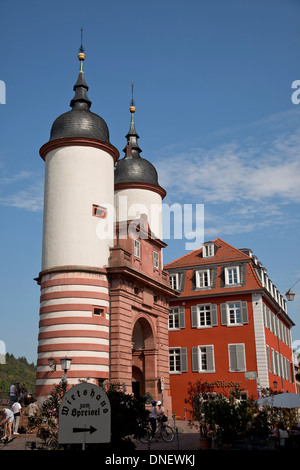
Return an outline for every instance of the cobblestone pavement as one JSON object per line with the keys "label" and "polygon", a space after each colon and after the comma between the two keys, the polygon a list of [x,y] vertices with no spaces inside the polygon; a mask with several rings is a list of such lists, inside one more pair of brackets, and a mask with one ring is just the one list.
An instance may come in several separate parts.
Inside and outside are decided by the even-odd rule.
{"label": "cobblestone pavement", "polygon": [[[175,424],[177,431],[173,441],[169,443],[165,442],[161,439],[155,440],[157,439],[152,440],[149,444],[144,444],[137,440],[134,441],[137,451],[141,450],[145,451],[149,450],[156,451],[164,450],[162,451],[193,450],[199,450],[199,432],[194,428],[190,428],[187,421],[177,421]],[[42,441],[33,434],[21,434],[13,438],[13,441],[7,444],[0,443],[0,450],[30,450],[34,447],[37,448],[41,445]],[[174,423],[172,421],[169,425],[174,429]]]}

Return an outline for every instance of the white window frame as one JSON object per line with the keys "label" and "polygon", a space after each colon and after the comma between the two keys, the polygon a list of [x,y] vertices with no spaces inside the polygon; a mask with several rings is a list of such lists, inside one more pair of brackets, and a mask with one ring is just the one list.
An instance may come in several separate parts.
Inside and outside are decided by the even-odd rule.
{"label": "white window frame", "polygon": [[[204,372],[206,373],[211,372],[215,372],[214,350],[214,345],[205,345],[201,346],[198,346],[199,354],[199,372]],[[208,366],[207,362],[208,356],[208,348],[213,348],[211,349],[212,353],[212,361],[213,365],[212,369],[209,369]],[[204,367],[204,362],[206,365],[206,367]]]}
{"label": "white window frame", "polygon": [[[229,327],[242,326],[249,323],[248,314],[248,305],[246,301],[235,300],[233,301],[229,301],[225,303],[220,305],[221,311],[221,325]],[[239,313],[240,317],[238,319],[236,310],[238,309],[237,305],[239,305]],[[240,322],[235,320],[240,319]],[[231,321],[233,317],[234,321]]]}
{"label": "white window frame", "polygon": [[214,345],[210,344],[211,345],[199,345],[196,347],[192,347],[192,371],[199,373],[215,373],[215,362]]}
{"label": "white window frame", "polygon": [[179,330],[180,329],[179,324],[179,311],[178,307],[172,307],[174,308],[170,308],[169,317],[168,327],[169,331]]}
{"label": "white window frame", "polygon": [[209,269],[205,270],[202,270],[196,271],[196,287],[204,289],[209,287],[211,286],[210,271]]}
{"label": "white window frame", "polygon": [[[207,328],[211,328],[218,325],[217,304],[212,304],[206,303],[204,304],[200,304],[191,306],[191,324],[192,328],[202,329]],[[203,318],[205,322],[201,323],[201,315]]]}
{"label": "white window frame", "polygon": [[170,308],[168,324],[168,330],[171,331],[175,331],[186,328],[185,327],[185,309],[184,307],[174,306],[170,307]]}
{"label": "white window frame", "polygon": [[[169,349],[169,374],[171,375],[180,374],[184,372],[187,372],[187,348],[177,347],[172,347],[170,348]],[[171,362],[173,362],[172,367],[173,365],[173,370],[171,370]]]}
{"label": "white window frame", "polygon": [[203,258],[205,258],[214,257],[215,251],[215,247],[213,243],[209,244],[210,243],[203,245],[202,254]]}
{"label": "white window frame", "polygon": [[198,314],[198,328],[212,327],[212,313],[211,304],[202,304],[197,306]]}
{"label": "white window frame", "polygon": [[[225,268],[225,285],[228,286],[232,286],[240,284],[240,267],[238,266],[231,266]],[[236,283],[232,277],[231,271],[236,271]]]}
{"label": "white window frame", "polygon": [[155,251],[153,253],[153,264],[155,269],[159,269],[159,253]]}
{"label": "white window frame", "polygon": [[[172,289],[177,290],[179,290],[179,273],[171,273],[169,276],[170,285]],[[175,283],[174,281],[175,279]]]}
{"label": "white window frame", "polygon": [[138,258],[140,258],[140,241],[136,239],[134,241],[134,256]]}
{"label": "white window frame", "polygon": [[241,302],[228,302],[227,305],[227,312],[228,324],[231,325],[241,325],[242,323],[242,309]]}

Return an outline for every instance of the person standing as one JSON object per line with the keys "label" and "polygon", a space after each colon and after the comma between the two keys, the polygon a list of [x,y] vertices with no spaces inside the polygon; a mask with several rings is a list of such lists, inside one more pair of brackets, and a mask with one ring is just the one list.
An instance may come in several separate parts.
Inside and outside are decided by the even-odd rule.
{"label": "person standing", "polygon": [[32,429],[34,428],[35,424],[35,420],[38,414],[39,409],[38,407],[37,400],[36,402],[35,398],[32,398],[31,402],[28,406],[28,426],[29,424],[28,431],[30,433],[32,433]]}
{"label": "person standing", "polygon": [[0,425],[4,424],[4,435],[1,440],[2,441],[8,442],[12,441],[12,425],[14,420],[14,416],[12,411],[7,408],[5,408],[0,411],[0,417],[2,418],[0,421]]}
{"label": "person standing", "polygon": [[13,403],[14,403],[17,396],[17,388],[15,382],[10,386],[10,402]]}
{"label": "person standing", "polygon": [[13,434],[15,435],[19,434],[18,431],[19,421],[22,414],[22,408],[19,399],[17,399],[17,401],[12,405],[11,410],[12,411],[14,416],[13,429]]}

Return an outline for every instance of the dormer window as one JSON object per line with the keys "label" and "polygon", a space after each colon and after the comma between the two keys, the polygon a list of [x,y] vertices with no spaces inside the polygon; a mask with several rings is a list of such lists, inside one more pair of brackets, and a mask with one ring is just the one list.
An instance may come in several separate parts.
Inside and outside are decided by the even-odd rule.
{"label": "dormer window", "polygon": [[235,267],[229,267],[225,268],[225,284],[229,286],[232,285],[240,284],[240,268],[237,266],[233,266]]}
{"label": "dormer window", "polygon": [[210,276],[210,270],[202,270],[200,271],[196,271],[196,286],[197,288],[201,288],[210,287],[211,283]]}
{"label": "dormer window", "polygon": [[179,277],[178,273],[174,273],[176,274],[170,274],[169,279],[170,284],[171,288],[175,290],[179,290]]}
{"label": "dormer window", "polygon": [[212,243],[207,243],[209,244],[204,244],[203,247],[202,253],[204,258],[210,257],[214,257],[215,253],[215,245]]}

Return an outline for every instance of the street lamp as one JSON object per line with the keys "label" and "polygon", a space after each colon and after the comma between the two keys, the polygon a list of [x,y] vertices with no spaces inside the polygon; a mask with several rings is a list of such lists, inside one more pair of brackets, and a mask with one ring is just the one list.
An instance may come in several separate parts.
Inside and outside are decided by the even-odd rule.
{"label": "street lamp", "polygon": [[298,279],[288,291],[285,295],[286,295],[288,301],[293,301],[295,297],[295,292],[294,292],[290,289],[300,281],[300,279]]}
{"label": "street lamp", "polygon": [[67,381],[67,372],[70,368],[71,367],[71,363],[72,359],[70,358],[65,357],[60,359],[61,365],[61,367],[64,372],[64,374],[62,378],[62,381]]}
{"label": "street lamp", "polygon": [[277,387],[277,383],[278,385],[277,381],[274,381],[273,384],[273,386],[276,390]]}

